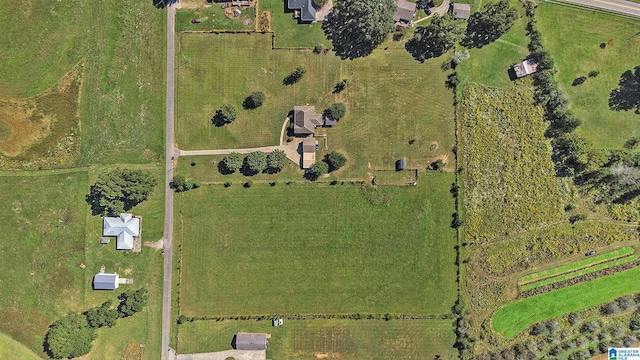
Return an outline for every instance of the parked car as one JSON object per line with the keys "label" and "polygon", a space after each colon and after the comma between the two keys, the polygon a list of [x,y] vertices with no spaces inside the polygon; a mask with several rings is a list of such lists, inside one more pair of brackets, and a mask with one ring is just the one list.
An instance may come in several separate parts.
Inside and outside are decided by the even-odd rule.
{"label": "parked car", "polygon": [[596,252],[597,251],[593,250],[591,251],[590,251],[586,253],[585,252],[585,256],[592,256],[596,254]]}
{"label": "parked car", "polygon": [[201,23],[201,19],[199,18],[195,18],[191,20],[191,22],[192,24]]}

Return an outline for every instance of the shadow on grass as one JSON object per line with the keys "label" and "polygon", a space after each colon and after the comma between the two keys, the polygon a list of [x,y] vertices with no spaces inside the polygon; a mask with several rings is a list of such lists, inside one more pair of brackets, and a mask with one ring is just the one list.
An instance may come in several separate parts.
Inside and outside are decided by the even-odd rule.
{"label": "shadow on grass", "polygon": [[229,175],[235,172],[233,171],[231,171],[224,163],[224,161],[220,161],[217,165],[218,171],[223,175]]}
{"label": "shadow on grass", "polygon": [[635,110],[635,114],[640,114],[640,65],[635,67],[633,71],[629,70],[625,71],[621,76],[618,89],[614,89],[610,94],[609,101],[609,105],[610,109],[618,111],[624,111]]}

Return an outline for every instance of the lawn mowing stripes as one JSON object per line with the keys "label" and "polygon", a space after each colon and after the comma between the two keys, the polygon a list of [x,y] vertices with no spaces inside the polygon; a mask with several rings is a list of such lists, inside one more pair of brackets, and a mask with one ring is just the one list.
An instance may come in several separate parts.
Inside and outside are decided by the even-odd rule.
{"label": "lawn mowing stripes", "polygon": [[552,277],[542,280],[524,285],[521,288],[522,291],[526,291],[532,289],[551,284],[571,279],[584,275],[609,268],[616,266],[633,262],[638,260],[638,255],[632,255],[598,264],[579,270]]}
{"label": "lawn mowing stripes", "polygon": [[520,280],[519,284],[522,285],[535,281],[542,280],[546,278],[553,277],[577,270],[606,261],[633,254],[634,249],[630,247],[625,247],[618,250],[589,258],[563,266],[541,271],[535,274],[531,274],[524,277]]}

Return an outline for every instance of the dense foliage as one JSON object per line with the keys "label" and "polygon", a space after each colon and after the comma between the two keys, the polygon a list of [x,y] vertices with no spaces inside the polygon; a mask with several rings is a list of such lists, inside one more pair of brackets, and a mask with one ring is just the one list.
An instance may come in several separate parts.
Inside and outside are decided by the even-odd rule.
{"label": "dense foliage", "polygon": [[58,359],[80,357],[90,352],[92,343],[96,336],[94,328],[90,327],[86,317],[81,314],[74,314],[72,313],[53,323],[50,327],[45,340],[45,348],[51,358]]}
{"label": "dense foliage", "polygon": [[329,172],[332,172],[338,170],[343,166],[345,165],[347,160],[345,156],[342,154],[336,151],[332,151],[325,155],[325,157],[324,161],[328,164],[328,168]]}
{"label": "dense foliage", "polygon": [[252,94],[245,99],[243,103],[243,107],[246,109],[254,109],[259,107],[262,106],[262,105],[266,98],[265,94],[262,92],[253,92]]}
{"label": "dense foliage", "polygon": [[277,149],[266,155],[268,156],[266,158],[267,164],[267,168],[268,172],[272,173],[276,173],[281,171],[285,167],[288,162],[288,159],[284,151],[279,149]]}
{"label": "dense foliage", "polygon": [[130,290],[123,293],[118,297],[121,301],[118,307],[118,311],[121,317],[128,317],[133,315],[138,312],[142,311],[148,300],[148,293],[146,288],[142,288],[134,291]]}
{"label": "dense foliage", "polygon": [[466,47],[481,47],[495,41],[510,29],[514,21],[518,18],[518,14],[515,8],[509,5],[508,0],[501,0],[498,2],[485,5],[483,11],[474,13],[469,17],[466,34],[463,44]]}
{"label": "dense foliage", "polygon": [[283,84],[286,85],[292,85],[300,81],[302,77],[306,72],[305,68],[301,66],[297,66],[295,70],[288,74],[283,80]]}
{"label": "dense foliage", "polygon": [[234,152],[232,152],[226,156],[222,161],[223,164],[225,169],[224,170],[229,173],[233,173],[241,169],[241,168],[243,164],[244,158],[240,153]]}
{"label": "dense foliage", "polygon": [[323,23],[323,29],[328,39],[332,41],[333,47],[337,55],[344,59],[353,59],[369,55],[377,46],[381,44],[394,29],[393,14],[397,7],[393,0],[335,0],[334,5],[334,15],[331,20]]}
{"label": "dense foliage", "polygon": [[327,163],[323,161],[318,161],[320,162],[317,162],[309,169],[307,173],[307,177],[311,180],[316,180],[322,176],[328,173],[329,169],[329,167]]}
{"label": "dense foliage", "polygon": [[624,110],[624,111],[635,110],[636,114],[640,114],[640,64],[632,70],[625,71],[621,76],[619,87],[611,92],[609,100],[609,105],[611,109],[619,111]]}
{"label": "dense foliage", "polygon": [[110,172],[99,174],[95,184],[91,186],[90,192],[87,196],[87,202],[91,205],[92,209],[93,215],[107,215],[112,216],[129,210],[141,202],[147,199],[157,184],[157,180],[152,174],[140,170],[122,169],[118,168]]}
{"label": "dense foliage", "polygon": [[436,14],[428,25],[416,28],[413,38],[407,42],[405,46],[415,59],[422,62],[430,58],[439,57],[450,49],[463,37],[465,29],[464,23],[453,19],[449,14],[443,17]]}
{"label": "dense foliage", "polygon": [[201,186],[200,182],[191,180],[187,180],[184,175],[175,175],[172,181],[172,187],[178,192],[182,192],[197,188]]}
{"label": "dense foliage", "polygon": [[218,126],[222,126],[228,124],[232,122],[236,119],[237,113],[236,109],[232,105],[224,104],[218,109],[217,109],[215,114],[211,120],[214,125]]}
{"label": "dense foliage", "polygon": [[346,107],[344,103],[340,102],[339,103],[335,103],[330,106],[325,112],[325,114],[331,117],[331,118],[335,120],[339,120],[346,115]]}

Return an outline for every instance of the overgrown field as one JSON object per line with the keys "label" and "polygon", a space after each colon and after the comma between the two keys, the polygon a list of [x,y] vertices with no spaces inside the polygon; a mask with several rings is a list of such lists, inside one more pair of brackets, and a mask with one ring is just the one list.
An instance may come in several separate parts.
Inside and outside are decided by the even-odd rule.
{"label": "overgrown field", "polygon": [[432,359],[439,354],[441,359],[457,359],[457,353],[453,346],[455,339],[451,319],[444,320],[394,320],[390,321],[376,320],[308,320],[286,321],[282,327],[271,327],[270,321],[225,321],[221,322],[209,321],[199,321],[179,325],[179,353],[191,353],[217,351],[231,349],[230,343],[236,332],[263,332],[271,334],[268,344],[267,357],[273,359],[308,359],[329,358],[352,359]]}
{"label": "overgrown field", "polygon": [[542,110],[533,104],[531,91],[522,87],[505,90],[473,84],[464,87],[458,114],[462,129],[462,162],[465,187],[465,237],[471,241],[484,241],[500,235],[508,235],[541,227],[563,219],[563,207],[560,188],[551,159],[551,148],[544,136],[545,124],[542,117]]}
{"label": "overgrown field", "polygon": [[509,304],[497,310],[492,320],[495,330],[508,337],[513,337],[534,323],[543,321],[550,318],[558,317],[571,312],[588,308],[604,303],[624,295],[640,292],[640,282],[636,281],[640,274],[640,266],[635,268],[609,276],[567,287],[517,301]]}
{"label": "overgrown field", "polygon": [[419,186],[403,188],[376,188],[358,185],[279,184],[273,187],[266,184],[255,184],[251,188],[210,186],[184,193],[177,198],[178,225],[177,230],[181,260],[180,305],[180,313],[189,317],[213,317],[242,315],[297,314],[448,314],[456,296],[455,231],[449,227],[454,208],[449,186],[454,179],[452,174],[439,173],[420,176]]}
{"label": "overgrown field", "polygon": [[[576,132],[589,138],[596,147],[621,149],[627,139],[633,136],[640,136],[639,116],[631,111],[613,111],[608,106],[609,96],[612,90],[617,88],[622,73],[640,64],[640,37],[637,32],[640,27],[640,20],[548,3],[542,3],[537,10],[537,27],[543,35],[545,48],[550,52],[559,71],[556,77],[563,93],[568,98],[571,109],[583,123]],[[577,86],[571,86],[575,79],[581,76],[587,76],[590,71],[599,71],[598,75]],[[606,44],[603,49],[600,44]]]}
{"label": "overgrown field", "polygon": [[[440,70],[440,62],[435,59],[422,64],[415,61],[404,49],[401,43],[390,42],[366,58],[342,62],[331,53],[325,55],[315,54],[310,50],[271,50],[271,36],[267,34],[186,34],[179,37],[181,51],[177,60],[180,65],[177,76],[177,118],[176,133],[178,145],[181,149],[207,149],[252,147],[278,144],[283,122],[295,105],[313,104],[319,113],[335,102],[344,102],[347,106],[347,114],[334,128],[318,130],[328,135],[329,149],[344,152],[348,159],[344,172],[359,178],[376,169],[392,169],[397,158],[407,157],[407,166],[423,168],[436,159],[441,157],[452,170],[454,137],[452,95],[444,86],[447,73]],[[239,112],[234,123],[219,127],[212,125],[211,119],[216,109],[225,103],[233,104]],[[252,91],[262,91],[267,96],[264,105],[254,110],[242,110],[242,102]],[[307,70],[299,83],[289,86],[282,85],[283,78],[300,64]],[[332,94],[335,84],[342,79],[348,79],[349,85],[341,94]],[[424,94],[429,94],[429,103],[424,101]]]}
{"label": "overgrown field", "polygon": [[5,11],[6,20],[0,39],[3,52],[12,55],[0,63],[0,121],[5,133],[9,127],[8,142],[0,145],[5,166],[29,169],[60,167],[101,163],[141,163],[159,161],[163,149],[164,91],[164,72],[164,12],[154,8],[151,2],[140,0],[124,2],[109,0],[94,4],[76,0],[59,2],[41,1],[17,3],[2,0],[0,4]]}

